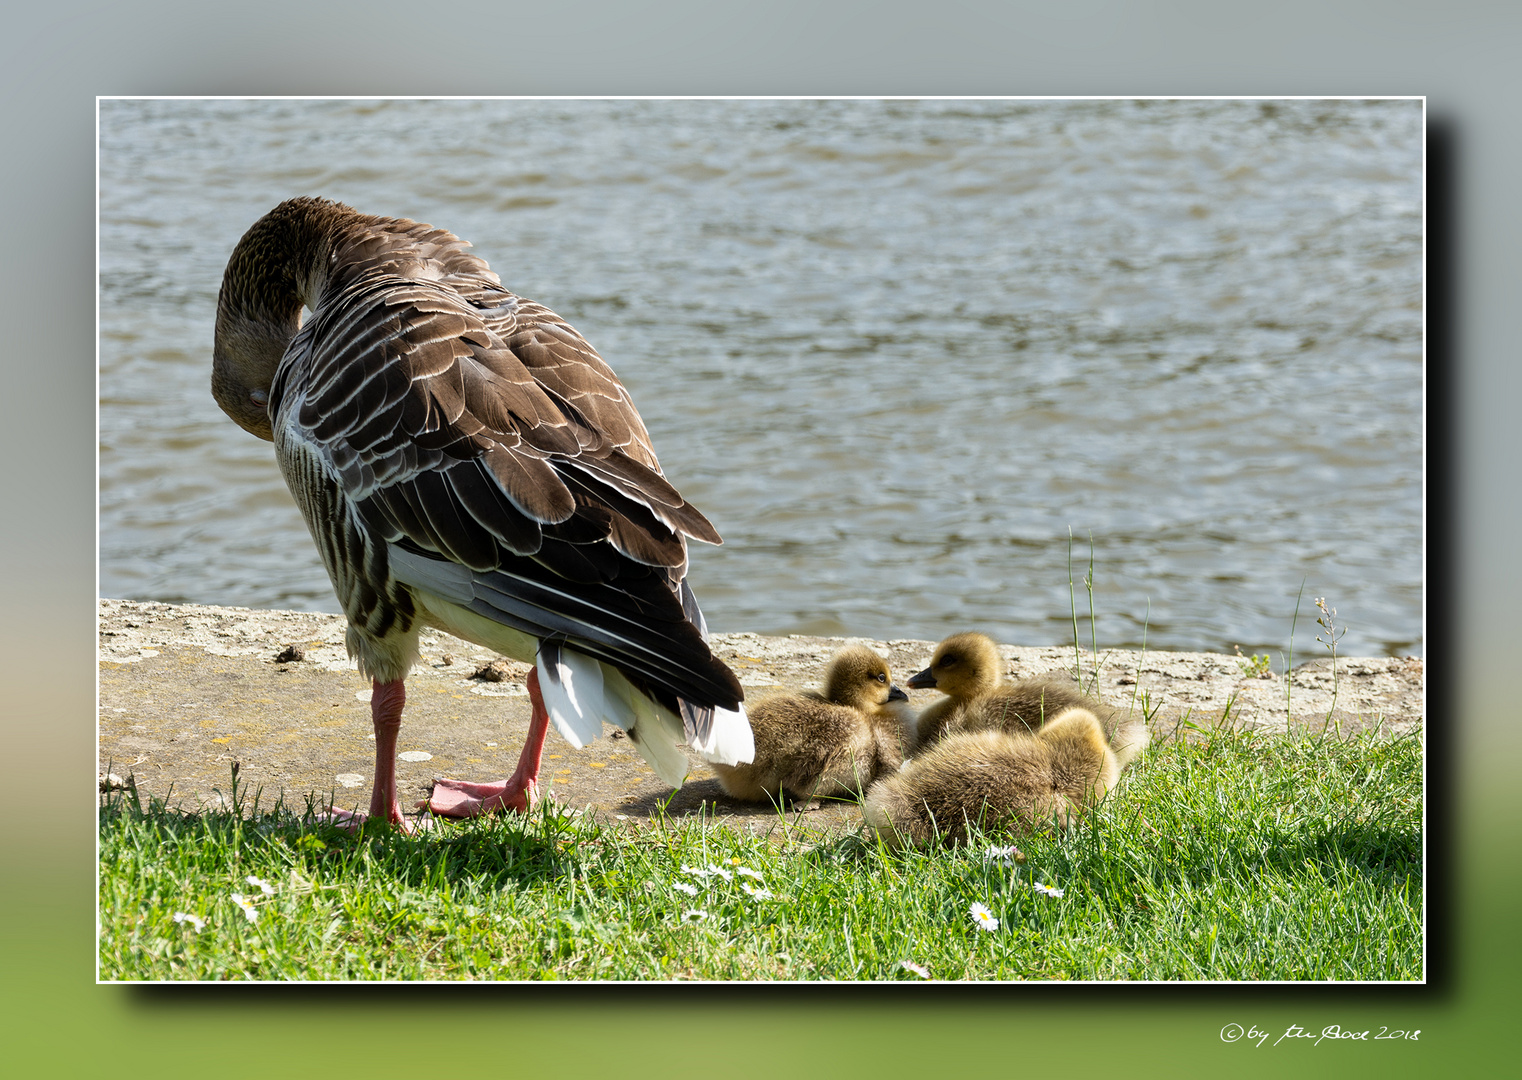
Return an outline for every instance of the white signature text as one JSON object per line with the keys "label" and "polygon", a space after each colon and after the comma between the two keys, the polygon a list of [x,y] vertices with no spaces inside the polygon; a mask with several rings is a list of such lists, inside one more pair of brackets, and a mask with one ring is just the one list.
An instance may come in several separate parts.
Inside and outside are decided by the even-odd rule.
{"label": "white signature text", "polygon": [[[1299,1025],[1291,1025],[1270,1044],[1276,1046],[1285,1041],[1314,1040],[1313,1045],[1318,1046],[1329,1040],[1336,1042],[1357,1041],[1366,1042],[1389,1040],[1419,1041],[1420,1029],[1405,1029],[1391,1028],[1384,1025],[1364,1030],[1345,1029],[1335,1024],[1324,1027],[1319,1031],[1307,1029]],[[1245,1041],[1261,1048],[1273,1033],[1260,1029],[1254,1024],[1245,1028],[1236,1022],[1223,1027],[1219,1034],[1221,1041],[1231,1043]]]}

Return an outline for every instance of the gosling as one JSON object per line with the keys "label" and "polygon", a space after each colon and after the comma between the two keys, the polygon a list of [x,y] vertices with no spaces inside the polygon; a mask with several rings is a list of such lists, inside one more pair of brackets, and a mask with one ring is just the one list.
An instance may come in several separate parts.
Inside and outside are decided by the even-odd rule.
{"label": "gosling", "polygon": [[756,750],[752,763],[735,765],[711,763],[723,789],[734,798],[751,801],[788,799],[805,805],[820,797],[859,797],[874,779],[898,769],[903,762],[905,733],[913,727],[914,713],[903,690],[893,684],[887,662],[873,650],[855,645],[836,652],[826,669],[822,692],[780,695],[763,701],[748,710]]}
{"label": "gosling", "polygon": [[1048,825],[1064,830],[1109,790],[1117,781],[1121,768],[1094,713],[1084,708],[1068,708],[1034,732],[1013,734],[993,729],[954,733],[869,789],[863,806],[866,823],[889,847],[926,844],[935,840],[952,844],[964,842],[973,828],[988,833],[1030,833]]}
{"label": "gosling", "polygon": [[948,695],[920,712],[910,747],[913,752],[922,752],[953,732],[999,730],[1012,734],[1036,732],[1049,719],[1070,708],[1085,708],[1096,716],[1122,770],[1147,746],[1151,738],[1144,721],[1089,697],[1068,679],[1049,675],[1007,683],[1003,678],[1003,661],[996,643],[981,633],[963,633],[947,638],[938,645],[929,667],[907,680],[911,689],[936,688]]}

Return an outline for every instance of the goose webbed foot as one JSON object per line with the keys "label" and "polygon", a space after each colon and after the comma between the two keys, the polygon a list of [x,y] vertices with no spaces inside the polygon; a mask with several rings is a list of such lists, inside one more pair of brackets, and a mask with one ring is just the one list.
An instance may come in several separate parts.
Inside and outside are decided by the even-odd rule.
{"label": "goose webbed foot", "polygon": [[504,782],[476,783],[449,778],[436,778],[426,807],[436,815],[452,817],[470,817],[505,809],[526,814],[541,800],[538,778],[549,719],[540,694],[536,670],[529,673],[527,683],[532,709],[528,735],[515,772]]}
{"label": "goose webbed foot", "polygon": [[490,783],[477,783],[449,778],[436,778],[431,796],[424,804],[435,815],[451,817],[469,817],[502,810],[527,813],[538,803],[540,796],[537,780],[533,778],[524,778],[515,773],[513,777],[505,781]]}

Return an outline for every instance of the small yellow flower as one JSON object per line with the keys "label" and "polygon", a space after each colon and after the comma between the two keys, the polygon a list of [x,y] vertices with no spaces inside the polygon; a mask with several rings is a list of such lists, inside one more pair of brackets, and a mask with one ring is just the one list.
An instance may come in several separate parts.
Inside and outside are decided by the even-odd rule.
{"label": "small yellow flower", "polygon": [[973,903],[968,911],[978,929],[992,932],[997,930],[1000,924],[998,919],[993,916],[989,908],[981,903]]}

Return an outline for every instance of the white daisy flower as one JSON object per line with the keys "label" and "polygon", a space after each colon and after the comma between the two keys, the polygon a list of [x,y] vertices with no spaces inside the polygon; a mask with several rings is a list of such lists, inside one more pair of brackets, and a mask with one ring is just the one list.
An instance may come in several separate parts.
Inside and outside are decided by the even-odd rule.
{"label": "white daisy flower", "polygon": [[753,887],[748,884],[741,882],[741,888],[746,894],[757,900],[766,900],[774,898],[774,894],[770,890],[763,887]]}
{"label": "white daisy flower", "polygon": [[709,916],[706,911],[699,909],[688,909],[681,914],[680,919],[681,923],[689,923],[693,924],[700,923],[706,920]]}
{"label": "white daisy flower", "polygon": [[758,881],[764,880],[763,874],[751,868],[741,866],[736,869],[735,873],[752,878]]}
{"label": "white daisy flower", "polygon": [[198,934],[204,929],[204,920],[192,914],[183,912],[176,912],[173,916],[174,923],[190,923]]}
{"label": "white daisy flower", "polygon": [[1037,882],[1031,886],[1038,892],[1050,897],[1059,898],[1065,894],[1062,888],[1053,887]]}
{"label": "white daisy flower", "polygon": [[984,853],[984,862],[997,862],[1005,866],[1011,866],[1025,861],[1024,853],[1015,845],[1001,846],[990,845]]}
{"label": "white daisy flower", "polygon": [[905,959],[898,962],[898,967],[903,970],[913,973],[923,979],[927,979],[931,978],[929,971],[926,967],[917,963]]}
{"label": "white daisy flower", "polygon": [[695,896],[698,891],[697,887],[687,883],[681,882],[674,882],[672,887],[685,894],[691,896]]}
{"label": "white daisy flower", "polygon": [[996,931],[999,926],[999,920],[993,916],[989,908],[981,903],[973,903],[968,911],[975,924],[981,929],[987,931]]}
{"label": "white daisy flower", "polygon": [[230,896],[243,912],[247,920],[251,923],[256,922],[259,914],[252,901],[245,897],[240,893],[234,892]]}
{"label": "white daisy flower", "polygon": [[732,880],[733,875],[731,871],[719,866],[710,864],[706,869],[708,875],[721,877],[726,881]]}
{"label": "white daisy flower", "polygon": [[246,879],[249,884],[260,889],[263,894],[267,896],[274,895],[275,890],[269,883],[253,875],[249,875]]}

